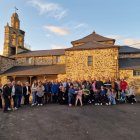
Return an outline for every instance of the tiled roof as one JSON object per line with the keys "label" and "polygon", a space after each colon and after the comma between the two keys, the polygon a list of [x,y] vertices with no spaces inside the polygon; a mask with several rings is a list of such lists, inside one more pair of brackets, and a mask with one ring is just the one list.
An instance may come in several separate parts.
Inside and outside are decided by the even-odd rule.
{"label": "tiled roof", "polygon": [[92,42],[89,42],[85,44],[74,47],[66,49],[67,51],[72,50],[82,50],[95,49],[102,49],[107,48],[118,47],[120,46],[112,45],[102,44],[94,41],[90,41]]}
{"label": "tiled roof", "polygon": [[121,59],[119,59],[119,68],[122,69],[140,69],[140,58],[124,58],[126,59],[123,58]]}
{"label": "tiled roof", "polygon": [[119,53],[140,53],[140,49],[128,46],[120,46]]}
{"label": "tiled roof", "polygon": [[38,75],[53,74],[63,74],[67,73],[65,71],[65,65],[60,64],[62,65],[57,64],[59,65],[55,65],[39,66],[16,66],[8,70],[1,75],[12,76],[17,76],[30,75],[30,76],[34,75]]}
{"label": "tiled roof", "polygon": [[64,55],[65,53],[65,49],[53,49],[51,50],[45,50],[31,51],[25,52],[15,55],[11,56],[11,58],[24,57],[30,57],[43,56],[56,55],[54,56]]}
{"label": "tiled roof", "polygon": [[115,42],[115,39],[105,37],[95,33],[94,31],[93,33],[81,39],[74,41],[71,42],[73,46],[75,43],[84,43],[93,41],[100,42],[106,41],[110,41],[110,40]]}

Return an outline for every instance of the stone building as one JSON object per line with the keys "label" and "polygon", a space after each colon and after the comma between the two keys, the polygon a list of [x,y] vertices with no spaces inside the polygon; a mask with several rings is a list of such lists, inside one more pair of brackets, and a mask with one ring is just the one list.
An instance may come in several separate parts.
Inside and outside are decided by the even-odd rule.
{"label": "stone building", "polygon": [[3,54],[0,58],[0,67],[1,81],[4,82],[7,78],[16,80],[27,81],[31,82],[35,79],[43,79],[45,78],[49,80],[63,80],[67,78],[74,80],[81,79],[105,78],[126,78],[131,84],[135,84],[138,88],[140,84],[140,49],[135,48],[128,46],[121,46],[115,45],[115,39],[104,37],[94,32],[87,36],[81,39],[71,42],[72,47],[64,49],[43,50],[33,51],[26,48],[24,44],[24,40],[25,32],[20,29],[20,21],[17,13],[13,13],[11,20],[11,27],[8,23],[5,27],[5,34]]}

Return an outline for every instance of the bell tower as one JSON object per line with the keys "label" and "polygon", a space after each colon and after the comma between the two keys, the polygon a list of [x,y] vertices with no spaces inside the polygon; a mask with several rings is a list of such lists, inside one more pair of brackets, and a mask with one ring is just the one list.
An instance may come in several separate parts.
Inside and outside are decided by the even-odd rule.
{"label": "bell tower", "polygon": [[16,12],[14,13],[13,14],[11,18],[11,27],[15,28],[16,29],[20,29],[20,21],[17,13]]}
{"label": "bell tower", "polygon": [[12,55],[14,55],[20,52],[25,51],[24,44],[24,39],[25,33],[24,31],[20,29],[20,22],[18,14],[16,12],[16,11],[12,14],[11,19],[11,26],[9,26],[8,22],[7,25],[5,27],[4,43],[3,55],[8,57]]}

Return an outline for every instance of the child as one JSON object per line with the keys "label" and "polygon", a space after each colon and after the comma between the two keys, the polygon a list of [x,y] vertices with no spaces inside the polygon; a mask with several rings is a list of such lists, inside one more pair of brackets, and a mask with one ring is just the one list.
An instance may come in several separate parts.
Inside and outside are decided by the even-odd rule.
{"label": "child", "polygon": [[106,91],[103,86],[101,86],[100,97],[100,101],[101,101],[100,105],[104,104],[108,105],[107,100],[107,98]]}
{"label": "child", "polygon": [[76,98],[75,105],[76,107],[79,99],[81,106],[83,106],[82,100],[82,96],[84,92],[83,91],[82,87],[79,87],[79,90],[75,92],[77,93]]}

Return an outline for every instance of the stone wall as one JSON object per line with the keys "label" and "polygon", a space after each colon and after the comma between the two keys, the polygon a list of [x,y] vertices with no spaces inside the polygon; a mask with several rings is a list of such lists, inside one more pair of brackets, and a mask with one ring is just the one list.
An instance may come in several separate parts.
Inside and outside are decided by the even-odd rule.
{"label": "stone wall", "polygon": [[58,74],[57,76],[57,80],[60,81],[64,81],[66,78],[67,80],[67,78],[66,74]]}
{"label": "stone wall", "polygon": [[16,61],[16,66],[18,66],[27,65],[26,58],[17,58]]}
{"label": "stone wall", "polygon": [[1,56],[0,57],[0,72],[3,72],[13,67],[14,65],[15,67],[15,60],[7,57]]}
{"label": "stone wall", "polygon": [[133,76],[133,70],[119,70],[119,76],[122,80],[122,78],[126,79],[134,77]]}
{"label": "stone wall", "polygon": [[56,60],[57,56],[45,56],[43,57],[31,57],[27,58],[25,57],[21,58],[17,58],[16,61],[16,65],[18,66],[33,65],[45,65],[60,64],[65,64],[65,56],[60,56],[60,63],[56,63]]}
{"label": "stone wall", "polygon": [[[81,79],[85,79],[101,77],[108,77],[115,78],[118,73],[118,48],[110,48],[106,49],[101,49],[89,50],[71,51],[67,51],[65,52],[66,58],[66,72],[67,78],[74,79],[72,80]],[[88,56],[93,56],[93,64],[92,66],[88,66],[87,62],[88,58]]]}

